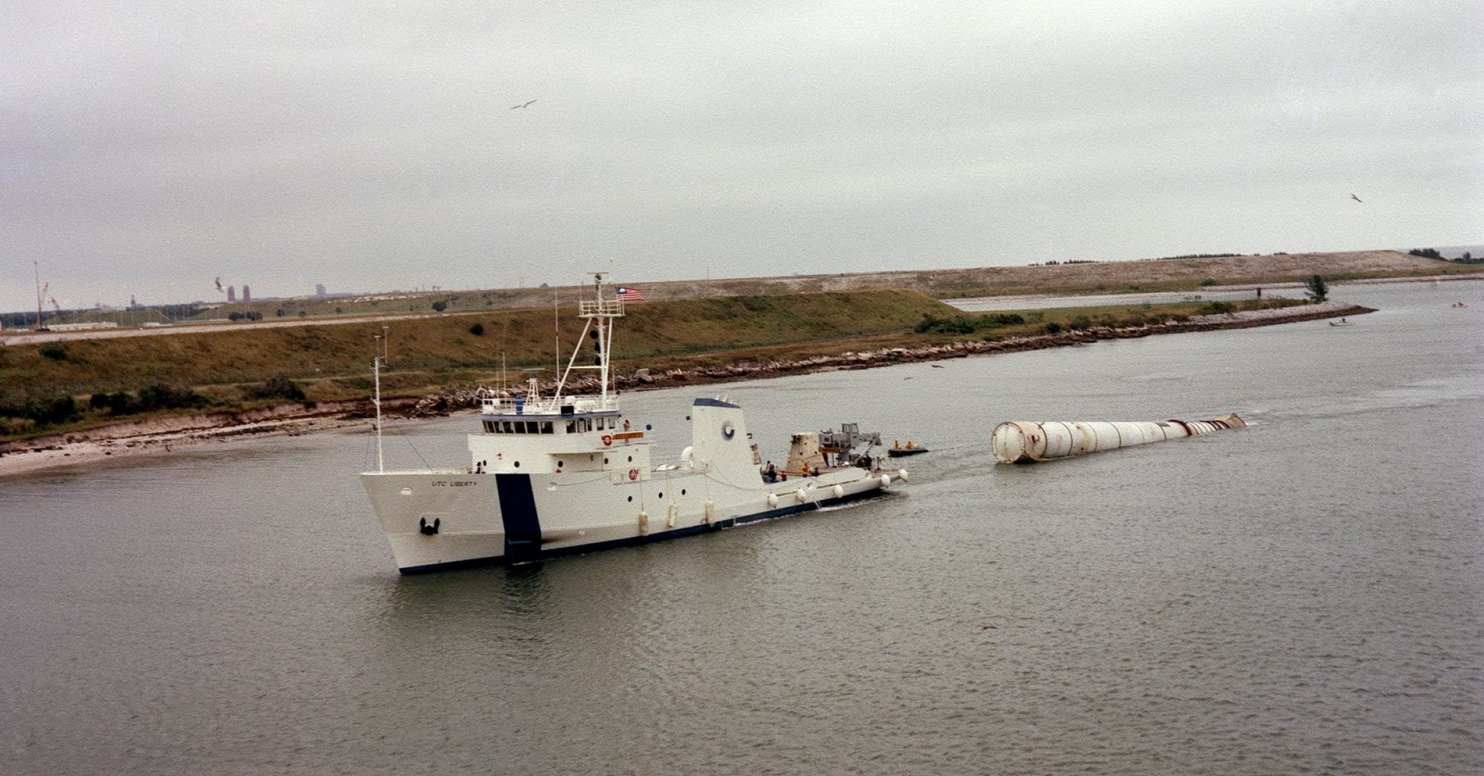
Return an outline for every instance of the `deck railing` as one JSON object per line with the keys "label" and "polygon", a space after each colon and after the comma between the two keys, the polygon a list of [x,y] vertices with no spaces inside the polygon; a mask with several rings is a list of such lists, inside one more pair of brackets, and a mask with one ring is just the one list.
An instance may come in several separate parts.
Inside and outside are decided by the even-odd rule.
{"label": "deck railing", "polygon": [[616,300],[605,300],[579,301],[579,317],[603,316],[610,317],[618,317],[623,315],[623,302]]}
{"label": "deck railing", "polygon": [[481,414],[514,415],[561,415],[563,407],[572,406],[572,413],[579,414],[619,410],[619,402],[616,394],[607,397],[593,396],[537,397],[529,399],[522,397],[504,397],[487,395],[480,398]]}

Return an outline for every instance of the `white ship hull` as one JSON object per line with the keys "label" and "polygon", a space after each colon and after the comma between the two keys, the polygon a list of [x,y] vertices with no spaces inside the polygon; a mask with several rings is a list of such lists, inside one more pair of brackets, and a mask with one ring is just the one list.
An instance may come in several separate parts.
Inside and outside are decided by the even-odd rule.
{"label": "white ship hull", "polygon": [[[815,477],[741,487],[727,484],[700,471],[655,472],[639,481],[596,479],[583,473],[540,474],[437,472],[362,474],[362,479],[401,573],[411,573],[468,565],[522,562],[561,555],[667,539],[815,510],[884,492],[891,477],[853,468],[824,472]],[[437,533],[423,532],[437,521]]]}

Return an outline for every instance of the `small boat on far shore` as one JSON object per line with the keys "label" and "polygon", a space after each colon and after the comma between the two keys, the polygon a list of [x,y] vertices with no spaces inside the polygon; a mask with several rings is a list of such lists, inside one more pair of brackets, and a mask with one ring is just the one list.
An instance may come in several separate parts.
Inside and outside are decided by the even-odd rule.
{"label": "small boat on far shore", "polygon": [[1339,327],[1350,326],[1351,322],[1342,317],[1339,321],[1330,321],[1328,322],[1330,326]]}

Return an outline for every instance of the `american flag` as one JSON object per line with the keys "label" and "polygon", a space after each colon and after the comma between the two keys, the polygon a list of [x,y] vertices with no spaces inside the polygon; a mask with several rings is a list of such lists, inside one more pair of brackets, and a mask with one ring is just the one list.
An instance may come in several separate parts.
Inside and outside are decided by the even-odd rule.
{"label": "american flag", "polygon": [[643,295],[639,289],[631,287],[619,287],[617,290],[617,300],[623,302],[640,302],[644,301]]}

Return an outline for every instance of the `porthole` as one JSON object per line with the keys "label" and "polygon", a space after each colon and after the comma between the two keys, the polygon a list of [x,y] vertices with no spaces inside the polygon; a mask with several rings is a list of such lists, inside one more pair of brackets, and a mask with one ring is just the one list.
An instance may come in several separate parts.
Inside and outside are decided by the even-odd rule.
{"label": "porthole", "polygon": [[559,460],[557,464],[557,468],[564,468],[564,462],[560,460]]}
{"label": "porthole", "polygon": [[681,493],[683,497],[687,493],[686,489],[682,489]]}
{"label": "porthole", "polygon": [[663,499],[664,494],[662,493],[664,492],[660,492],[656,495],[658,499]]}
{"label": "porthole", "polygon": [[632,456],[628,456],[627,460],[629,461],[627,462],[632,462]]}
{"label": "porthole", "polygon": [[631,495],[632,496],[628,496],[627,500],[628,502],[632,502],[633,500],[633,496]]}
{"label": "porthole", "polygon": [[514,468],[519,468],[520,466],[520,462],[516,460],[513,464]]}

